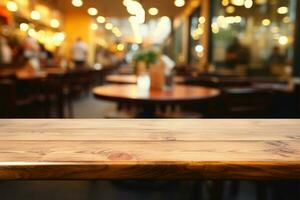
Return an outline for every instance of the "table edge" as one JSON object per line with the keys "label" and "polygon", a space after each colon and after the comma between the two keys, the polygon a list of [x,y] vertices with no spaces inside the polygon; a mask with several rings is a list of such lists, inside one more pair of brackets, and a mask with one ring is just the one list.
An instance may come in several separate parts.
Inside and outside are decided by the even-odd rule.
{"label": "table edge", "polygon": [[115,180],[136,179],[175,180],[193,180],[202,179],[209,180],[213,179],[224,180],[234,179],[245,180],[300,180],[300,162],[289,161],[243,162],[181,162],[177,163],[171,162],[113,162],[67,162],[27,163],[25,166],[24,163],[8,163],[4,164],[0,162],[0,180]]}

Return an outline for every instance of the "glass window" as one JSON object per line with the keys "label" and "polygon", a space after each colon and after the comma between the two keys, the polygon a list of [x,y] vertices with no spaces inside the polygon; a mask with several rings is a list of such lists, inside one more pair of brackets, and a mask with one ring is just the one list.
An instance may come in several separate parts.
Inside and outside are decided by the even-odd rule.
{"label": "glass window", "polygon": [[200,8],[197,8],[191,15],[189,21],[189,40],[188,59],[188,63],[193,66],[199,64],[201,55],[202,55],[203,50],[203,46],[201,45],[200,38],[203,33],[203,29],[202,25],[204,25],[199,22],[200,16]]}
{"label": "glass window", "polygon": [[213,61],[216,69],[225,73],[240,75],[265,76],[290,76],[292,72],[294,32],[296,14],[296,0],[215,0],[215,14],[212,20],[211,26],[213,35],[213,49],[212,47]]}
{"label": "glass window", "polygon": [[174,42],[173,40],[174,46],[174,58],[177,63],[182,63],[184,62],[183,47],[183,40],[182,42],[183,35],[184,25],[181,21],[179,25],[179,26],[174,29]]}

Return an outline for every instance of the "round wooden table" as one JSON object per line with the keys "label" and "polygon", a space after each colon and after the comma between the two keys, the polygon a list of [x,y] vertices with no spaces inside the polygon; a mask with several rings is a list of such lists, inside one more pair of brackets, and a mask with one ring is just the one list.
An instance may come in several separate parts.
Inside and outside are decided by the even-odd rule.
{"label": "round wooden table", "polygon": [[182,105],[199,103],[217,98],[221,94],[220,90],[204,87],[196,86],[178,85],[174,85],[171,91],[150,90],[140,89],[137,85],[131,84],[123,85],[110,85],[97,87],[93,89],[93,93],[95,97],[103,100],[112,101],[119,103],[124,103],[129,104],[135,106],[143,106],[143,112],[140,116],[147,117],[155,117],[155,112],[156,106],[163,105]]}
{"label": "round wooden table", "polygon": [[47,78],[48,74],[49,73],[41,71],[39,72],[31,72],[23,71],[19,71],[17,72],[16,73],[16,78],[19,80],[31,80],[42,79]]}
{"label": "round wooden table", "polygon": [[[109,75],[105,77],[106,82],[114,84],[137,84],[137,76],[135,75],[123,75],[115,74],[113,75]],[[177,83],[183,83],[185,82],[185,78],[180,76],[175,76],[174,78],[174,82]]]}

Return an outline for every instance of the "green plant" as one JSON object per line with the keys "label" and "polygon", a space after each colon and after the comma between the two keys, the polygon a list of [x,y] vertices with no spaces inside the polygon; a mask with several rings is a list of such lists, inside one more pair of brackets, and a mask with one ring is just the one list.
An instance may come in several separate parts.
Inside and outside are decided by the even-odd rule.
{"label": "green plant", "polygon": [[139,62],[145,62],[145,63],[148,68],[150,64],[155,64],[153,63],[157,62],[158,57],[158,53],[152,50],[148,51],[143,51],[138,53],[134,55],[133,60],[135,64],[135,65]]}

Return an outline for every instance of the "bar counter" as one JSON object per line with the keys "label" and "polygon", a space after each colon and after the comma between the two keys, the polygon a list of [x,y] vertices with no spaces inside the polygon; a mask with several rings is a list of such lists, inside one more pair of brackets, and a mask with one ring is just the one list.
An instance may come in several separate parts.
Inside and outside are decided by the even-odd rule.
{"label": "bar counter", "polygon": [[201,119],[181,120],[54,120],[0,120],[0,180],[90,180],[159,179],[163,180],[182,179],[226,179],[267,180],[300,179],[300,120],[207,120]]}

